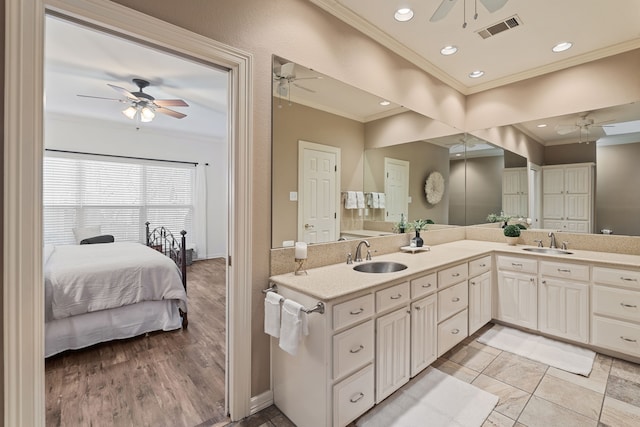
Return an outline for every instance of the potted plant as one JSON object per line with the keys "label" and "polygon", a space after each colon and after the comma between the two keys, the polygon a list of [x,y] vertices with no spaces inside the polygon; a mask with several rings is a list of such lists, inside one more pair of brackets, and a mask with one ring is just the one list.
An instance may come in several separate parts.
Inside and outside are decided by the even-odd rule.
{"label": "potted plant", "polygon": [[396,232],[401,233],[405,233],[406,229],[410,226],[409,225],[406,221],[404,214],[401,213],[401,217],[399,222],[394,224],[393,231]]}
{"label": "potted plant", "polygon": [[516,245],[518,239],[521,233],[521,229],[516,225],[515,224],[511,224],[504,227],[503,232],[506,237],[508,245]]}
{"label": "potted plant", "polygon": [[424,243],[423,239],[420,236],[420,231],[421,231],[426,228],[429,220],[428,220],[419,219],[414,221],[409,224],[411,228],[415,231],[415,236],[412,240],[416,241],[415,242],[415,246],[418,247],[422,247]]}

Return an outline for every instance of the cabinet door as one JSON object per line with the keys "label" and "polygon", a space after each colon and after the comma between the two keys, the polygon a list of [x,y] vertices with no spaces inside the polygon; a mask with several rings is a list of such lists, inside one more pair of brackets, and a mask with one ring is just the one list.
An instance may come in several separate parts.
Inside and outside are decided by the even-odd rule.
{"label": "cabinet door", "polygon": [[590,217],[590,199],[589,195],[579,194],[568,194],[565,199],[566,219],[571,220],[582,220],[587,221]]}
{"label": "cabinet door", "polygon": [[565,194],[587,194],[590,192],[591,184],[591,166],[580,166],[578,167],[568,167],[565,171]]}
{"label": "cabinet door", "polygon": [[518,170],[511,170],[505,169],[503,172],[503,194],[508,194],[515,195],[519,194],[521,190],[520,179],[520,174]]}
{"label": "cabinet door", "polygon": [[411,306],[411,377],[416,375],[437,359],[437,299],[435,294],[431,296],[415,302]]}
{"label": "cabinet door", "polygon": [[565,200],[563,195],[553,194],[545,194],[543,197],[543,216],[545,220],[551,219],[558,220],[563,220],[565,216]]}
{"label": "cabinet door", "polygon": [[545,195],[550,194],[564,194],[564,176],[565,176],[563,168],[543,168],[543,192]]}
{"label": "cabinet door", "polygon": [[535,276],[531,275],[508,271],[498,271],[498,279],[496,301],[496,318],[503,321],[532,329],[537,329],[537,281]]}
{"label": "cabinet door", "polygon": [[492,306],[491,289],[492,285],[491,280],[491,272],[486,272],[469,280],[469,328],[468,333],[471,335],[491,320],[492,315],[491,310]]}
{"label": "cabinet door", "polygon": [[410,335],[410,322],[409,307],[407,306],[381,317],[376,320],[376,377],[376,404],[381,401],[408,381],[410,376],[410,355],[409,351]]}
{"label": "cabinet door", "polygon": [[588,330],[589,319],[588,314],[589,286],[583,283],[571,282],[566,280],[543,277],[539,291],[540,304],[539,309],[539,330],[546,333],[564,338],[587,343],[589,335]]}
{"label": "cabinet door", "polygon": [[507,215],[514,215],[512,216],[524,215],[526,212],[522,210],[522,196],[514,194],[503,194],[502,199],[502,208],[503,212]]}

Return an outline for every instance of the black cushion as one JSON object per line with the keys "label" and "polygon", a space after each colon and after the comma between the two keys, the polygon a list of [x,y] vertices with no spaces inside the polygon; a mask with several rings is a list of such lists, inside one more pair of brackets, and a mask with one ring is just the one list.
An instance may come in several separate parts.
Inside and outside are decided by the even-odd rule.
{"label": "black cushion", "polygon": [[105,243],[109,243],[114,242],[114,236],[112,235],[99,235],[101,236],[97,236],[89,238],[84,239],[79,243],[82,244],[92,244]]}

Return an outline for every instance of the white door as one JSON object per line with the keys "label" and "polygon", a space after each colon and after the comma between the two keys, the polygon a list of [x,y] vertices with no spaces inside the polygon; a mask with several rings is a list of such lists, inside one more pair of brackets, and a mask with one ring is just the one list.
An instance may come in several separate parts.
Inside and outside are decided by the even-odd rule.
{"label": "white door", "polygon": [[408,199],[409,193],[408,189],[409,175],[409,162],[385,157],[384,161],[385,169],[385,184],[386,206],[386,215],[385,220],[389,222],[399,222],[401,217],[403,213],[406,221],[408,213]]}
{"label": "white door", "polygon": [[303,241],[309,243],[318,243],[332,241],[336,241],[339,228],[339,220],[337,214],[338,195],[340,182],[337,167],[341,153],[339,148],[303,141],[299,141],[298,204],[298,241]]}
{"label": "white door", "polygon": [[409,380],[410,372],[410,355],[409,351],[410,331],[410,319],[408,307],[404,307],[377,319],[376,324],[376,401],[377,404]]}
{"label": "white door", "polygon": [[437,298],[435,294],[410,304],[411,306],[411,377],[413,377],[427,367],[437,359]]}

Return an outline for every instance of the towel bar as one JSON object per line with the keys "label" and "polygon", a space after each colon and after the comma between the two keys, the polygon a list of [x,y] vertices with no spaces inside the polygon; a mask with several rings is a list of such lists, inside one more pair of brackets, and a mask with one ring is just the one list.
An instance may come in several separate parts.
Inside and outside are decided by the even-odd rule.
{"label": "towel bar", "polygon": [[[305,308],[301,309],[306,313],[308,314],[315,313],[324,314],[325,310],[325,306],[323,302],[318,302],[314,307],[310,308]],[[277,285],[273,283],[271,283],[269,288],[265,289],[262,290],[263,293],[274,292],[278,293],[277,292]]]}

